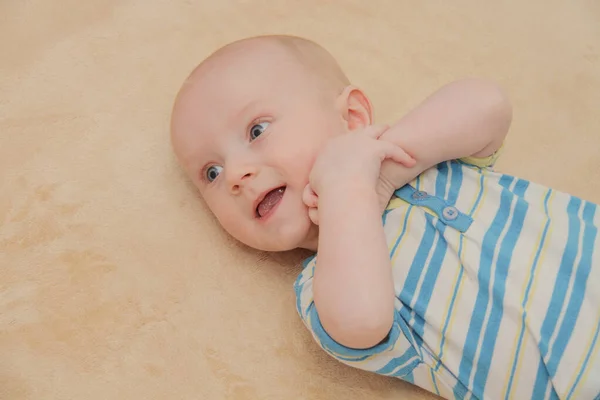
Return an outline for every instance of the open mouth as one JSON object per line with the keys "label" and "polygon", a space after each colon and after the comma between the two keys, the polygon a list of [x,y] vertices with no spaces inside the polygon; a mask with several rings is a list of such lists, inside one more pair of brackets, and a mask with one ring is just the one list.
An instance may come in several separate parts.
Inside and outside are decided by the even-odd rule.
{"label": "open mouth", "polygon": [[261,200],[256,208],[256,218],[263,218],[270,214],[276,207],[279,203],[283,197],[286,187],[282,186],[283,187],[276,188],[267,193],[262,200]]}

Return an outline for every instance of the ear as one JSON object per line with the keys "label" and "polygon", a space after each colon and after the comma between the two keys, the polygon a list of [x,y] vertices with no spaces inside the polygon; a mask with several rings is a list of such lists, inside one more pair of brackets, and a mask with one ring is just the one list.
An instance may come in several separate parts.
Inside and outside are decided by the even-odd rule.
{"label": "ear", "polygon": [[337,105],[342,117],[346,124],[348,130],[350,131],[368,126],[373,123],[373,109],[370,101],[363,91],[353,86],[347,86],[338,97],[337,101]]}

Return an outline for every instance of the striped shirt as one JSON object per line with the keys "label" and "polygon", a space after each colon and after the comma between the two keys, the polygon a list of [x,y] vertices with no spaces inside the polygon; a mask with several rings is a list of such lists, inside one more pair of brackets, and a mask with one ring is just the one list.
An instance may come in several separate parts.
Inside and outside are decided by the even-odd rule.
{"label": "striped shirt", "polygon": [[383,216],[383,224],[392,263],[396,299],[394,323],[388,337],[371,349],[352,349],[335,342],[324,330],[313,302],[312,281],[318,254],[307,259],[295,285],[298,313],[318,344],[329,354],[347,365],[385,375],[398,377],[448,399],[600,399],[600,258],[599,211],[597,205],[567,194],[521,179],[493,171],[494,156],[486,160],[467,159],[442,163],[422,174],[411,183],[396,191]]}

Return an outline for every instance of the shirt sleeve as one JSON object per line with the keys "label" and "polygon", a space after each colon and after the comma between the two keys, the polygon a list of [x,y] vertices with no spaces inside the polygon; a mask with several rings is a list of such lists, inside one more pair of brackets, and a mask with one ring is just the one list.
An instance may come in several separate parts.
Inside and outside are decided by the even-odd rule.
{"label": "shirt sleeve", "polygon": [[407,332],[411,336],[405,323],[397,311],[395,313],[394,322],[388,336],[380,343],[373,347],[366,349],[355,349],[347,347],[337,342],[327,334],[321,323],[313,300],[312,281],[316,264],[316,255],[304,261],[304,269],[296,281],[295,286],[297,310],[304,324],[308,329],[319,346],[332,357],[345,364],[361,369],[385,375],[395,376],[400,378],[408,376],[422,361],[418,351],[407,337]]}
{"label": "shirt sleeve", "polygon": [[486,157],[472,157],[474,156],[462,158],[460,159],[463,163],[484,169],[485,168],[492,168],[497,161],[502,151],[503,145],[491,155]]}

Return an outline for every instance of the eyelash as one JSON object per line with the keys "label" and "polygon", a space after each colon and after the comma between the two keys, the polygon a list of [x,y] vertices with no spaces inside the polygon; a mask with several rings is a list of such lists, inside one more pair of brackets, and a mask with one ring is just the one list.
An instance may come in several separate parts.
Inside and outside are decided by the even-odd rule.
{"label": "eyelash", "polygon": [[259,138],[253,139],[252,139],[251,135],[252,127],[256,125],[258,125],[265,122],[271,122],[268,117],[260,117],[251,121],[248,125],[246,129],[246,135],[249,142],[253,142],[257,140]]}
{"label": "eyelash", "polygon": [[200,181],[205,184],[209,185],[215,182],[217,180],[216,179],[211,182],[208,178],[207,176],[208,170],[217,164],[208,164],[201,169],[199,175]]}

